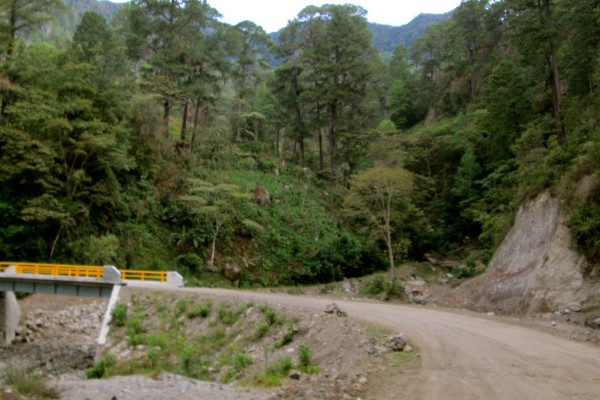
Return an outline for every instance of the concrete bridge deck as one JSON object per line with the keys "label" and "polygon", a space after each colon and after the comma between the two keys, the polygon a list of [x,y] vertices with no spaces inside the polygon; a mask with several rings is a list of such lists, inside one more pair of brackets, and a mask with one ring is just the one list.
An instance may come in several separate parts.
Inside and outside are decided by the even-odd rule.
{"label": "concrete bridge deck", "polygon": [[113,266],[92,266],[12,262],[0,262],[0,344],[10,344],[14,339],[20,316],[20,312],[14,292],[35,293],[111,298],[105,320],[110,318],[111,307],[116,301],[120,286],[130,284],[139,284],[150,283],[162,286],[180,287],[184,285],[183,278],[176,272],[166,271],[120,270]]}

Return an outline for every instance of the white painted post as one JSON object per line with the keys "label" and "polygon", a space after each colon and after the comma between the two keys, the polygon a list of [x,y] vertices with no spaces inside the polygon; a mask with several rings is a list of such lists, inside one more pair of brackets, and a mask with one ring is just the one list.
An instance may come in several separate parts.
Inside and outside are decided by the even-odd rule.
{"label": "white painted post", "polygon": [[15,338],[21,314],[16,297],[14,292],[0,292],[0,345],[6,346],[10,345]]}
{"label": "white painted post", "polygon": [[95,359],[97,361],[101,358],[103,349],[104,349],[109,331],[109,325],[112,319],[112,312],[118,300],[120,292],[121,285],[119,284],[113,286],[111,295],[105,314],[97,343],[98,347],[96,352]]}

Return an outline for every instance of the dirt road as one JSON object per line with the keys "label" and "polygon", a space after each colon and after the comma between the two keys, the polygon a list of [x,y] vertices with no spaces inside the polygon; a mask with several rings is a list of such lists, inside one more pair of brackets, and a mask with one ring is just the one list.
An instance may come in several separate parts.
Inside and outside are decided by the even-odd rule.
{"label": "dirt road", "polygon": [[[382,393],[380,398],[433,400],[450,399],[504,399],[508,400],[545,399],[600,399],[600,347],[570,341],[536,330],[478,317],[420,307],[336,300],[336,304],[350,316],[404,333],[417,345],[421,352],[421,368],[414,372],[397,377],[406,389],[401,393]],[[178,290],[213,296],[236,298],[241,300],[270,303],[319,310],[332,301],[328,299],[252,292],[242,292],[217,289],[187,288]]]}

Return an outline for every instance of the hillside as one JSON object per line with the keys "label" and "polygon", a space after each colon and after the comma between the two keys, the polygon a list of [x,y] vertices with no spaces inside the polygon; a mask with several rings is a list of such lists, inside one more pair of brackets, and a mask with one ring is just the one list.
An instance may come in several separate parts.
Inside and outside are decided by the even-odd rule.
{"label": "hillside", "polygon": [[121,7],[124,3],[114,3],[109,1],[99,0],[65,0],[65,4],[67,8],[65,12],[55,12],[55,19],[45,24],[39,29],[33,29],[24,33],[25,39],[30,42],[48,41],[60,45],[71,39],[78,24],[79,24],[84,13],[88,11],[93,11],[105,17],[109,22]]}
{"label": "hillside", "polygon": [[443,14],[420,14],[407,24],[400,26],[393,26],[374,23],[369,23],[369,29],[373,35],[373,43],[379,52],[392,52],[399,45],[409,48],[415,40],[423,35],[427,28],[431,25],[439,23],[450,18],[451,12]]}
{"label": "hillside", "polygon": [[[423,35],[427,28],[431,25],[439,23],[449,19],[452,13],[450,12],[443,14],[420,14],[407,24],[400,26],[394,26],[369,22],[368,28],[373,37],[373,44],[379,53],[391,53],[399,45],[409,48],[415,40]],[[270,34],[271,39],[277,44],[281,30]]]}
{"label": "hillside", "polygon": [[[103,16],[110,22],[119,9],[121,9],[124,3],[115,3],[105,0],[66,0],[67,11],[56,13],[56,20],[47,23],[40,29],[31,30],[24,34],[25,38],[30,42],[49,41],[60,45],[71,38],[84,13],[88,11],[93,11]],[[368,23],[368,27],[373,36],[373,44],[380,53],[391,53],[399,45],[409,48],[414,40],[422,36],[429,26],[446,20],[451,17],[451,12],[443,14],[420,14],[407,24],[400,26],[395,26],[373,23]],[[273,41],[277,42],[280,31],[269,34]]]}

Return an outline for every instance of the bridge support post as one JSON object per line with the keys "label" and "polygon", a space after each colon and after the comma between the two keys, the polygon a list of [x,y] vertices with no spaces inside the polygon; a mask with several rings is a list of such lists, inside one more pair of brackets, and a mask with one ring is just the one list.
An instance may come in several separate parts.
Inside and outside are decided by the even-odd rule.
{"label": "bridge support post", "polygon": [[184,285],[184,280],[182,276],[177,272],[173,271],[168,271],[167,274],[167,284],[176,285],[174,286],[183,287]]}
{"label": "bridge support post", "polygon": [[97,341],[97,347],[95,357],[95,361],[99,361],[102,355],[109,331],[109,325],[112,319],[112,312],[116,305],[119,297],[121,286],[120,284],[115,284],[113,287],[111,297],[110,297],[102,324],[99,337]]}
{"label": "bridge support post", "polygon": [[14,292],[0,292],[0,345],[7,346],[11,344],[15,337],[21,314],[16,297]]}

